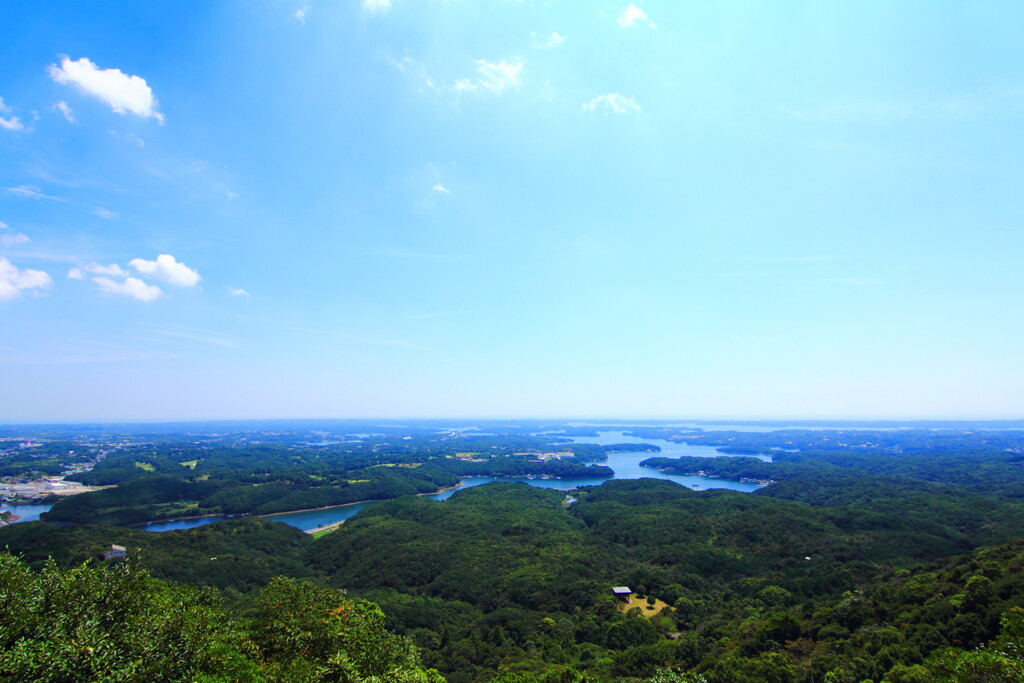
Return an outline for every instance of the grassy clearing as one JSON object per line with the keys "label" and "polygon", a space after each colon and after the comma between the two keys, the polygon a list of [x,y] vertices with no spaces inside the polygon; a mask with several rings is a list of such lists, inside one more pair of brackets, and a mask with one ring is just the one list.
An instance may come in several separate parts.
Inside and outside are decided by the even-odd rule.
{"label": "grassy clearing", "polygon": [[631,609],[636,608],[640,609],[642,614],[649,618],[658,615],[661,610],[670,605],[656,598],[653,605],[648,604],[646,596],[640,596],[636,594],[632,594],[628,603],[622,603],[620,606],[620,611],[627,612]]}
{"label": "grassy clearing", "polygon": [[309,534],[314,538],[319,538],[333,532],[339,527],[335,526],[329,528],[314,532],[315,533]]}
{"label": "grassy clearing", "polygon": [[152,472],[155,471],[155,467],[151,464],[137,461],[133,464],[138,468],[148,472]]}
{"label": "grassy clearing", "polygon": [[191,461],[187,461],[179,463],[180,466],[186,467],[192,470],[194,470],[199,460],[193,460]]}

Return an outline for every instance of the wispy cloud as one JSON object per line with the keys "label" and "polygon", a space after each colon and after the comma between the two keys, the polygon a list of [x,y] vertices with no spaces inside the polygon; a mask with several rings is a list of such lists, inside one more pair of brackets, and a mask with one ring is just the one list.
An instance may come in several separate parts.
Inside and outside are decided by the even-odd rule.
{"label": "wispy cloud", "polygon": [[0,246],[6,247],[10,247],[17,244],[21,244],[30,242],[30,238],[26,235],[22,233],[15,233],[11,234],[4,234],[0,235]]}
{"label": "wispy cloud", "polygon": [[165,116],[157,110],[158,103],[145,79],[135,75],[128,75],[115,68],[102,69],[85,57],[72,61],[68,56],[62,56],[60,65],[51,64],[46,71],[55,82],[73,87],[82,93],[100,100],[109,106],[115,112],[120,114],[131,113],[144,118],[154,118],[163,125]]}
{"label": "wispy cloud", "polygon": [[84,279],[84,273],[114,277],[127,277],[129,273],[116,264],[103,265],[95,262],[90,262],[80,267],[72,268],[67,276],[71,279]]}
{"label": "wispy cloud", "polygon": [[11,131],[20,131],[24,129],[24,125],[19,117],[12,115],[12,109],[4,101],[0,96],[0,114],[10,116],[0,116],[0,128]]}
{"label": "wispy cloud", "polygon": [[72,108],[64,101],[59,101],[53,105],[52,104],[51,110],[60,112],[69,123],[76,123]]}
{"label": "wispy cloud", "polygon": [[606,109],[618,114],[622,114],[641,111],[640,105],[631,97],[625,96],[618,93],[608,93],[608,94],[597,96],[582,105],[583,111],[593,112],[599,109]]}
{"label": "wispy cloud", "polygon": [[144,327],[152,333],[166,337],[185,339],[228,348],[239,348],[233,337],[224,333],[181,326],[170,326],[148,325]]}
{"label": "wispy cloud", "polygon": [[449,189],[445,187],[442,183],[438,182],[433,185],[432,191],[443,194],[449,194],[451,193]]}
{"label": "wispy cloud", "polygon": [[40,187],[32,185],[23,185],[19,186],[5,188],[9,193],[21,198],[40,200],[45,199],[55,201],[64,202],[68,201],[66,198],[48,195],[42,192]]}
{"label": "wispy cloud", "polygon": [[634,25],[638,23],[644,24],[653,29],[656,28],[656,24],[650,19],[645,11],[633,4],[629,4],[622,13],[616,20],[621,27],[626,28]]}
{"label": "wispy cloud", "polygon": [[303,6],[297,9],[293,13],[292,17],[304,25],[310,8],[308,4],[304,4]]}
{"label": "wispy cloud", "polygon": [[553,49],[562,45],[565,41],[566,37],[556,32],[546,35],[542,35],[535,32],[531,32],[531,46],[535,49]]}
{"label": "wispy cloud", "polygon": [[484,59],[475,60],[477,67],[477,77],[458,79],[451,88],[457,93],[477,91],[486,91],[496,93],[500,93],[513,88],[518,88],[522,82],[522,71],[526,62],[518,56],[496,62],[490,62]]}
{"label": "wispy cloud", "polygon": [[391,339],[370,337],[346,333],[337,333],[340,337],[363,343],[377,345],[402,347],[420,350],[424,350],[424,347],[413,343],[397,339]]}
{"label": "wispy cloud", "polygon": [[309,333],[321,338],[334,337],[372,345],[389,346],[422,350],[426,350],[421,346],[401,339],[383,338],[363,335],[341,331],[292,325],[263,317],[245,317],[247,319],[274,327],[287,329],[297,332]]}
{"label": "wispy cloud", "polygon": [[119,215],[117,213],[100,207],[96,207],[92,210],[94,214],[101,218],[108,219],[112,219],[117,217]]}
{"label": "wispy cloud", "polygon": [[164,360],[179,357],[179,354],[160,353],[141,351],[112,342],[87,339],[68,339],[64,340],[48,341],[39,344],[34,344],[29,352],[7,348],[0,348],[0,364],[83,364],[134,361],[155,359]]}
{"label": "wispy cloud", "polygon": [[240,288],[227,287],[227,290],[231,296],[236,296],[247,297],[251,295],[244,289]]}

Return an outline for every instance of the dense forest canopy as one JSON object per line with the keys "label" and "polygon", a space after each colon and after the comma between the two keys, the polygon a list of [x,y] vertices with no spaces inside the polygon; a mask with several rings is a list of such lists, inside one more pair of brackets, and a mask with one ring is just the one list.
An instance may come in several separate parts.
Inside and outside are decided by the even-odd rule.
{"label": "dense forest canopy", "polygon": [[[249,433],[183,438],[123,436],[45,441],[38,458],[71,464],[62,451],[108,450],[92,469],[70,477],[113,486],[62,500],[43,520],[0,527],[4,566],[5,646],[0,676],[15,680],[42,678],[41,657],[53,658],[55,672],[78,667],[98,681],[96,652],[128,681],[158,674],[168,680],[368,680],[522,681],[844,682],[1021,681],[1024,628],[1024,503],[1020,490],[1021,433],[966,430],[715,432],[613,425],[634,438],[628,445],[700,441],[726,451],[718,458],[656,455],[644,461],[649,471],[773,481],[753,494],[724,490],[695,491],[663,479],[612,480],[566,492],[501,481],[459,491],[443,502],[406,494],[435,491],[481,469],[493,475],[563,473],[567,489],[575,473],[622,447],[564,441],[577,426],[541,436],[514,428],[507,433],[473,435],[424,429],[347,440],[340,434],[295,433],[265,442]],[[261,512],[359,499],[385,500],[364,509],[337,530],[318,538],[277,522],[246,516],[196,528],[157,534],[123,525],[188,512]],[[75,592],[73,613],[50,610],[57,589]],[[332,614],[359,614],[357,631],[337,630]],[[113,544],[127,547],[128,560],[102,559]],[[632,589],[629,604],[611,594],[614,585]],[[159,653],[142,665],[139,652],[146,642]],[[201,632],[177,627],[184,620],[206,625]],[[11,456],[30,461],[32,448],[18,448]],[[191,654],[180,662],[169,654],[184,648]]]}

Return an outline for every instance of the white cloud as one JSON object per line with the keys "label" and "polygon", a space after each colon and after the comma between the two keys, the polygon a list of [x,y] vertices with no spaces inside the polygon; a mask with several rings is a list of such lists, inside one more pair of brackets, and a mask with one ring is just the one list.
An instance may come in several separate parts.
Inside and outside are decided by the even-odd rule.
{"label": "white cloud", "polygon": [[498,62],[490,62],[484,59],[475,60],[479,77],[475,79],[469,78],[457,79],[451,88],[457,93],[468,92],[483,90],[498,93],[521,85],[521,72],[525,64],[524,60],[518,57],[513,57],[508,60],[502,60]]}
{"label": "white cloud", "polygon": [[129,273],[117,264],[110,264],[105,266],[95,262],[91,262],[81,267],[82,270],[93,275],[97,275],[117,277],[127,277]]}
{"label": "white cloud", "polygon": [[0,221],[0,229],[8,229],[9,227],[9,225],[2,221]]}
{"label": "white cloud", "polygon": [[391,6],[391,0],[362,0],[362,9],[370,14],[384,13],[390,10]]}
{"label": "white cloud", "polygon": [[149,328],[153,333],[169,337],[181,338],[208,343],[231,348],[238,348],[236,343],[230,336],[220,332],[198,329],[182,326],[164,326],[150,325]]}
{"label": "white cloud", "polygon": [[0,300],[10,300],[19,298],[25,290],[46,290],[52,285],[52,279],[46,272],[37,270],[29,269],[20,270],[4,257],[0,257]]}
{"label": "white cloud", "polygon": [[118,213],[99,207],[93,209],[93,213],[99,217],[106,219],[112,219],[117,217]]}
{"label": "white cloud", "polygon": [[645,23],[652,29],[656,28],[655,22],[651,21],[645,11],[631,3],[624,11],[622,15],[616,19],[620,26],[624,28],[631,26],[638,22]]}
{"label": "white cloud", "polygon": [[16,115],[8,118],[0,117],[0,128],[13,131],[19,131],[24,129],[24,125]]}
{"label": "white cloud", "polygon": [[[24,125],[17,116],[13,116],[6,117],[0,116],[0,128],[13,131],[19,131],[24,129]],[[2,97],[0,97],[0,114],[10,114],[12,110],[8,105],[6,105]]]}
{"label": "white cloud", "polygon": [[442,183],[438,182],[431,188],[435,192],[446,194],[450,194],[450,190],[445,187]]}
{"label": "white cloud", "polygon": [[239,288],[228,287],[227,290],[231,296],[250,296],[248,292],[245,289]]}
{"label": "white cloud", "polygon": [[123,280],[119,281],[103,276],[91,278],[99,285],[101,290],[107,293],[127,296],[142,301],[151,301],[163,295],[163,291],[155,285],[150,285],[135,277],[128,277]]}
{"label": "white cloud", "polygon": [[557,32],[553,32],[549,35],[544,36],[540,35],[535,32],[531,32],[531,41],[532,47],[539,49],[552,49],[557,47],[564,43],[566,39],[565,36],[561,35]]}
{"label": "white cloud", "polygon": [[22,185],[22,186],[6,188],[8,192],[21,198],[36,199],[46,199],[63,202],[68,200],[62,197],[45,195],[38,186],[30,185]]}
{"label": "white cloud", "polygon": [[512,57],[509,61],[503,60],[494,64],[482,59],[476,61],[478,72],[481,76],[478,82],[486,89],[496,92],[500,92],[513,87],[518,87],[521,83],[520,74],[524,65],[524,61],[517,57]]}
{"label": "white cloud", "polygon": [[487,92],[500,93],[506,90],[519,87],[522,83],[522,73],[526,61],[519,57],[514,56],[497,62],[491,62],[485,59],[474,60],[477,76],[457,79],[449,84],[434,81],[423,65],[406,56],[400,60],[390,60],[391,64],[407,75],[419,81],[436,94],[454,91],[457,95],[467,92]]}
{"label": "white cloud", "polygon": [[592,98],[589,102],[583,104],[583,110],[592,112],[600,108],[604,108],[609,109],[618,114],[641,111],[641,107],[633,98],[616,93],[610,93]]}
{"label": "white cloud", "polygon": [[68,279],[77,280],[85,280],[85,275],[82,269],[75,267],[68,270],[67,277]]}
{"label": "white cloud", "polygon": [[293,13],[293,17],[298,21],[303,24],[305,24],[306,18],[310,8],[309,4],[304,4],[303,6],[297,9]]}
{"label": "white cloud", "polygon": [[64,101],[59,101],[50,107],[52,110],[60,112],[69,123],[76,123],[71,107]]}
{"label": "white cloud", "polygon": [[171,254],[160,254],[154,262],[137,258],[130,261],[129,265],[139,272],[172,285],[184,287],[194,286],[201,278],[198,272],[177,261]]}
{"label": "white cloud", "polygon": [[16,233],[14,234],[8,234],[0,235],[0,244],[4,247],[9,247],[18,244],[30,242],[30,239],[24,233]]}
{"label": "white cloud", "polygon": [[51,78],[57,83],[73,86],[83,93],[99,99],[112,108],[116,113],[123,114],[129,112],[145,118],[154,118],[162,124],[165,116],[157,110],[157,102],[150,87],[144,79],[138,76],[125,74],[118,69],[101,69],[84,56],[75,62],[63,55],[60,66],[51,63],[47,70]]}
{"label": "white cloud", "polygon": [[617,24],[625,29],[632,26],[638,22],[646,25],[653,29],[657,28],[647,15],[647,12],[632,4],[623,11],[623,15],[615,19]]}

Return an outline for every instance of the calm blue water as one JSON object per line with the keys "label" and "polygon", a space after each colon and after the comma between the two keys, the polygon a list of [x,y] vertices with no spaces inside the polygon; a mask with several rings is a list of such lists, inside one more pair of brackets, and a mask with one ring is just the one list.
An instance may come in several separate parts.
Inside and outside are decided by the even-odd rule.
{"label": "calm blue water", "polygon": [[36,521],[42,513],[48,511],[52,505],[16,505],[0,504],[0,512],[10,512],[16,515],[20,516],[19,522]]}
{"label": "calm blue water", "polygon": [[[638,462],[650,457],[659,456],[677,458],[682,456],[697,457],[737,457],[733,454],[726,454],[719,452],[715,446],[699,445],[672,442],[664,439],[649,439],[627,436],[622,431],[601,431],[597,437],[569,437],[573,442],[606,445],[625,443],[644,443],[658,446],[662,449],[660,453],[624,454],[609,454],[609,459],[607,463],[616,473],[616,478],[637,478],[641,476],[657,476],[644,469],[647,474],[632,476],[621,474],[613,460],[622,467],[629,468],[628,464],[619,462],[618,457],[623,456],[633,456]],[[770,456],[757,455],[748,457],[756,457],[767,462],[772,461]],[[549,433],[554,437],[558,433]]]}
{"label": "calm blue water", "polygon": [[[607,478],[592,478],[567,480],[514,478],[500,479],[489,477],[466,477],[457,488],[429,496],[436,500],[445,500],[457,491],[495,481],[520,481],[539,488],[570,489],[579,486],[599,485],[610,479],[635,479],[647,477],[670,480],[692,489],[729,489],[748,493],[761,487],[757,484],[696,476],[671,475],[640,466],[640,462],[652,456],[678,457],[682,456],[705,457],[728,457],[711,446],[680,444],[659,439],[644,439],[626,436],[620,431],[601,431],[597,437],[571,437],[574,442],[604,445],[622,443],[647,443],[661,446],[661,453],[612,453],[604,463],[613,470],[614,476]],[[346,520],[374,502],[367,502],[307,511],[273,514],[266,518],[289,524],[305,531]],[[139,528],[150,531],[159,532],[193,528],[229,518],[227,515],[154,522]],[[8,508],[22,516],[23,522],[37,519],[50,505],[35,506],[17,506]],[[757,456],[769,462],[769,456]]]}
{"label": "calm blue water", "polygon": [[[671,475],[640,466],[639,462],[656,455],[675,457],[686,455],[697,457],[726,457],[710,446],[694,446],[657,439],[644,439],[624,436],[622,431],[600,432],[598,437],[573,437],[573,441],[580,443],[594,443],[602,445],[622,443],[649,443],[662,447],[662,453],[610,453],[606,464],[615,472],[611,478],[590,478],[566,480],[513,478],[465,477],[457,488],[429,496],[436,500],[445,500],[457,491],[495,481],[518,481],[540,488],[569,489],[579,486],[599,485],[610,479],[634,479],[647,477],[670,480],[692,489],[708,489],[719,488],[750,492],[760,488],[758,484],[696,476]],[[289,524],[305,531],[348,519],[374,502],[353,504],[309,511],[274,514],[266,518]],[[226,517],[217,516],[194,519],[155,522],[140,528],[158,532],[191,528],[221,520]],[[766,455],[763,460],[771,460]]]}

